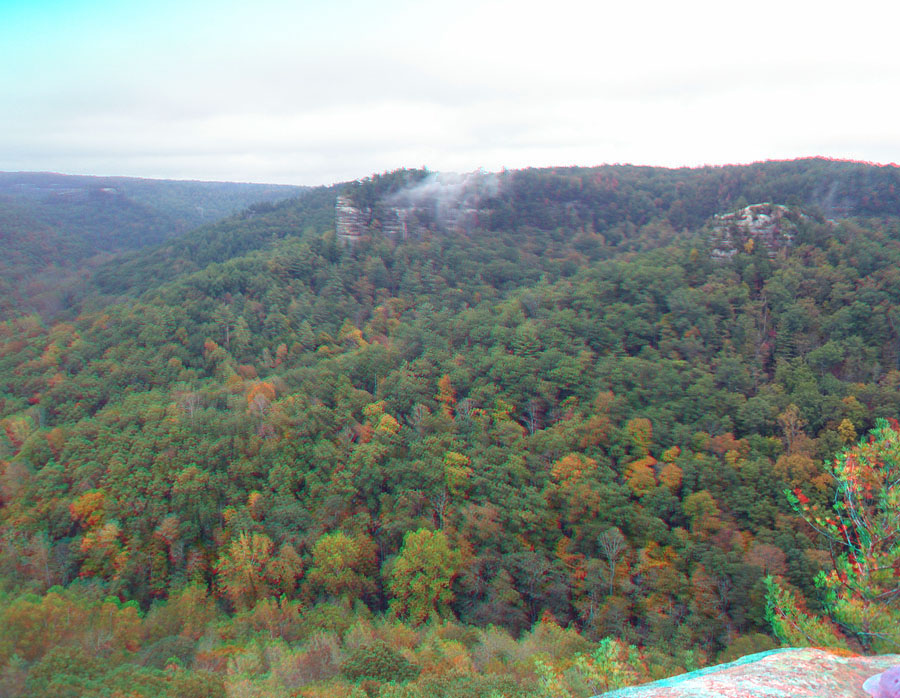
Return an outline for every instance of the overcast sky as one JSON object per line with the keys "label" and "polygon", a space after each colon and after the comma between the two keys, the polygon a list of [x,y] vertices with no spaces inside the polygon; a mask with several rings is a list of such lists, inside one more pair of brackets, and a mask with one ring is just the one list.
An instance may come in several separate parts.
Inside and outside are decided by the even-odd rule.
{"label": "overcast sky", "polygon": [[0,0],[0,170],[44,170],[70,173],[313,184],[326,184],[405,166],[454,171],[624,162],[670,166],[729,163],[819,155],[887,163],[900,160],[900,54],[895,43],[900,9],[890,2],[699,1],[451,0],[444,2],[393,0],[151,0]]}

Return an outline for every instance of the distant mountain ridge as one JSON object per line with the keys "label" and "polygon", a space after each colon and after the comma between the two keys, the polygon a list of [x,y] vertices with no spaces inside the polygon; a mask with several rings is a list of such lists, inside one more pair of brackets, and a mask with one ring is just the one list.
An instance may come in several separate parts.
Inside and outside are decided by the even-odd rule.
{"label": "distant mountain ridge", "polygon": [[[625,165],[539,168],[461,175],[402,169],[329,186],[307,188],[276,185],[178,181],[38,173],[0,173],[0,244],[13,251],[0,266],[0,285],[8,287],[2,298],[19,295],[19,307],[1,309],[4,315],[31,311],[27,298],[50,294],[34,307],[53,311],[72,305],[65,293],[58,293],[54,284],[59,267],[70,268],[97,253],[127,252],[126,257],[103,263],[92,274],[95,291],[105,295],[137,294],[184,273],[197,271],[312,230],[348,241],[363,235],[484,234],[500,231],[555,231],[576,239],[576,249],[591,256],[600,248],[627,250],[635,245],[635,230],[655,220],[675,231],[698,230],[713,217],[761,202],[799,207],[818,218],[900,216],[900,167],[816,158],[736,165],[678,169]],[[43,271],[50,276],[49,292],[39,288],[20,293],[15,288]],[[359,212],[350,235],[341,211]]]}
{"label": "distant mountain ridge", "polygon": [[125,177],[102,177],[24,172],[0,172],[0,286],[4,302],[0,307],[0,316],[34,310],[52,314],[66,306],[78,282],[75,270],[83,267],[88,258],[155,245],[176,237],[202,224],[216,221],[255,204],[263,205],[297,195],[304,188],[280,185],[140,179]]}
{"label": "distant mountain ridge", "polygon": [[70,224],[85,208],[94,213],[112,205],[125,206],[149,216],[155,225],[168,224],[175,233],[217,220],[257,203],[274,201],[297,196],[305,187],[270,184],[147,179],[128,177],[109,177],[32,172],[0,172],[0,197],[37,207],[38,216],[60,224]]}
{"label": "distant mountain ridge", "polygon": [[[577,239],[576,248],[589,255],[599,246],[624,250],[635,244],[635,229],[655,220],[677,231],[698,230],[714,216],[762,202],[802,208],[819,218],[900,215],[900,168],[815,158],[741,165],[675,169],[626,165],[538,168],[458,175],[415,169],[402,169],[335,185],[310,188],[291,200],[246,211],[231,219],[197,229],[187,236],[130,255],[98,269],[95,279],[102,294],[139,293],[182,274],[220,263],[311,229],[321,234],[335,232],[339,240],[350,241],[373,235],[391,237],[428,234],[481,235],[499,231],[555,231]],[[452,213],[453,224],[448,224],[447,213]]]}

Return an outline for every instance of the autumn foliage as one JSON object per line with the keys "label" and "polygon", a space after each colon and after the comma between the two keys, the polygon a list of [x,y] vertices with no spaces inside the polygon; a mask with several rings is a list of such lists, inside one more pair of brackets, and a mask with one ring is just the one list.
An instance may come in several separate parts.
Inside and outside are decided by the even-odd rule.
{"label": "autumn foliage", "polygon": [[[893,651],[895,556],[895,425],[875,420],[900,415],[900,287],[896,169],[810,161],[735,168],[559,168],[500,173],[489,197],[448,228],[434,209],[409,212],[407,236],[391,234],[392,200],[430,175],[406,170],[306,192],[294,200],[247,212],[126,257],[95,259],[63,294],[0,280],[0,695],[185,696],[381,696],[583,696],[806,638],[861,650]],[[789,203],[797,221],[792,243],[774,252],[760,239],[722,253],[707,226],[710,217],[758,199]],[[350,244],[334,233],[336,196],[351,197],[369,228]]]}

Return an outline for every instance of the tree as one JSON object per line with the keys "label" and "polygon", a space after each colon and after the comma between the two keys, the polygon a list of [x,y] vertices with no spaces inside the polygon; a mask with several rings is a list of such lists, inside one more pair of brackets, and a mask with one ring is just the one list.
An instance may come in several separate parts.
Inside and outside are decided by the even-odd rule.
{"label": "tree", "polygon": [[261,420],[269,410],[271,405],[275,398],[275,390],[271,383],[261,381],[252,385],[247,392],[246,397],[248,407],[248,411],[254,414]]}
{"label": "tree", "polygon": [[657,462],[652,456],[647,455],[633,461],[626,466],[625,473],[625,478],[628,485],[631,490],[636,496],[641,497],[649,492],[658,484],[654,468]]}
{"label": "tree", "polygon": [[698,535],[705,535],[721,527],[719,516],[721,512],[717,503],[708,490],[702,490],[688,496],[683,500],[682,507],[684,514],[691,520],[691,532]]}
{"label": "tree", "polygon": [[607,562],[608,570],[608,593],[612,596],[615,579],[617,564],[622,555],[627,549],[627,543],[621,531],[615,527],[611,527],[598,537],[598,545],[603,555]]}
{"label": "tree", "polygon": [[571,453],[553,463],[550,472],[551,480],[548,484],[545,495],[551,506],[558,506],[567,523],[573,524],[596,517],[601,502],[601,498],[595,485],[599,464],[593,459],[584,457],[576,453]]}
{"label": "tree", "polygon": [[188,390],[184,390],[176,393],[176,405],[188,415],[193,424],[196,412],[202,407],[203,398],[200,392]]}
{"label": "tree", "polygon": [[239,610],[251,609],[257,601],[272,594],[277,590],[283,593],[292,591],[296,580],[302,574],[300,558],[289,544],[281,546],[278,555],[274,555],[274,544],[266,534],[242,532],[230,544],[227,550],[220,555],[216,568],[218,583],[222,593]]}
{"label": "tree", "polygon": [[444,413],[452,418],[454,407],[456,403],[456,396],[455,391],[452,386],[451,380],[449,375],[445,374],[438,380],[438,392],[435,397],[441,405]]}
{"label": "tree", "polygon": [[[837,455],[826,467],[835,484],[834,500],[830,511],[823,511],[798,488],[785,492],[793,508],[828,541],[834,568],[817,576],[816,585],[825,591],[825,605],[828,615],[846,632],[860,641],[865,648],[877,652],[897,651],[900,646],[900,610],[896,607],[900,599],[900,423],[879,418],[870,435]],[[769,602],[772,617],[785,617],[777,587],[770,585]]]}
{"label": "tree", "polygon": [[790,646],[837,647],[846,648],[846,643],[839,630],[829,621],[808,612],[794,594],[784,588],[771,574],[765,580],[767,592],[766,618],[770,624],[775,635],[783,644]]}
{"label": "tree", "polygon": [[312,550],[313,565],[307,577],[308,584],[319,593],[323,592],[333,597],[344,598],[351,602],[374,592],[376,586],[373,578],[377,567],[376,550],[372,540],[363,536],[351,537],[341,531],[323,534],[315,543]]}
{"label": "tree", "polygon": [[459,551],[451,548],[446,535],[441,531],[420,530],[406,532],[401,549],[389,572],[389,588],[392,598],[390,606],[393,613],[407,617],[413,624],[419,624],[427,620],[432,614],[445,615],[449,612],[449,604],[455,597],[449,585],[457,574],[461,561]]}

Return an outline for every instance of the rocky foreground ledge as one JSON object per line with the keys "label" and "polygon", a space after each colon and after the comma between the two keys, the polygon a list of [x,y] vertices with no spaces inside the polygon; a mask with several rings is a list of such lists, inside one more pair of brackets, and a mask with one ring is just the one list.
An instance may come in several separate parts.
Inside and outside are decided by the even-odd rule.
{"label": "rocky foreground ledge", "polygon": [[841,698],[872,698],[862,687],[866,679],[900,663],[900,655],[862,656],[845,656],[818,649],[805,648],[775,650],[749,655],[733,662],[715,666],[648,684],[604,693],[601,698]]}

